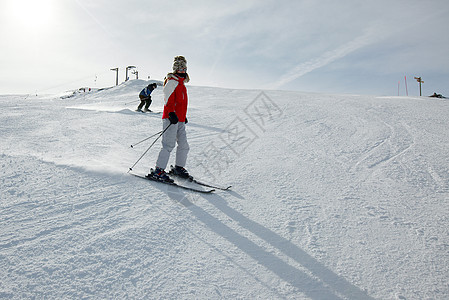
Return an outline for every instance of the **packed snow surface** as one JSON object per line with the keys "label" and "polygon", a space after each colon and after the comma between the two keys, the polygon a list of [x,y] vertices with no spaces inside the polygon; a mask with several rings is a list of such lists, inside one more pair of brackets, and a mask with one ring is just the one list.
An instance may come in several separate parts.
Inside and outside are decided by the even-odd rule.
{"label": "packed snow surface", "polygon": [[[191,150],[186,168],[197,178],[223,186],[232,185],[232,190],[203,195],[136,178],[127,173],[155,139],[137,143],[162,130],[161,114],[136,112],[139,91],[150,81],[132,80],[111,89],[62,95],[0,95],[0,166],[0,298],[13,299],[290,299],[449,299],[449,101],[424,97],[384,97],[349,95],[330,95],[277,91],[236,90],[189,86],[188,136]],[[160,146],[159,139],[132,170],[144,176],[154,166]],[[154,91],[151,109],[160,113],[163,106],[162,87]]]}

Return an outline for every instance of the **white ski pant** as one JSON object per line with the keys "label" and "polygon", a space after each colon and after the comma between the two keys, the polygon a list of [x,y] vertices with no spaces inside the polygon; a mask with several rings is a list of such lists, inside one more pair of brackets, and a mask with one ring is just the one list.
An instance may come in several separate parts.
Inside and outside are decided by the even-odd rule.
{"label": "white ski pant", "polygon": [[162,147],[159,153],[157,161],[155,166],[162,169],[166,168],[169,160],[171,151],[173,150],[177,142],[176,159],[176,165],[181,167],[185,167],[187,159],[187,155],[189,151],[189,145],[187,141],[185,126],[185,122],[179,122],[175,124],[170,125],[169,119],[163,119],[163,129],[167,128],[167,126],[170,126],[164,133],[162,136]]}

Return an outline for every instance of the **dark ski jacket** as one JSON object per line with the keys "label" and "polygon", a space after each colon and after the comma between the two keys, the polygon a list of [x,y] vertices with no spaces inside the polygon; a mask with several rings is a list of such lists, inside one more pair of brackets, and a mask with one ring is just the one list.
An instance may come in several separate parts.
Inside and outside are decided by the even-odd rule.
{"label": "dark ski jacket", "polygon": [[149,97],[154,89],[154,86],[152,85],[150,85],[146,87],[140,92],[139,97],[140,99],[144,99]]}

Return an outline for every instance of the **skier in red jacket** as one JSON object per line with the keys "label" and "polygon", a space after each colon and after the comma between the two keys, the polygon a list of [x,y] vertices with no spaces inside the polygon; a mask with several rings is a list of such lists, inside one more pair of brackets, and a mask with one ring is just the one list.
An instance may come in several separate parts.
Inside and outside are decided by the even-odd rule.
{"label": "skier in red jacket", "polygon": [[188,102],[187,90],[184,84],[190,81],[187,72],[187,64],[186,59],[182,56],[177,56],[174,58],[173,73],[169,73],[165,79],[163,91],[165,104],[162,118],[163,120],[163,128],[165,131],[162,137],[162,147],[159,153],[155,169],[150,171],[149,175],[158,180],[171,182],[173,181],[165,172],[170,156],[171,151],[173,150],[177,142],[176,159],[175,167],[172,170],[173,174],[185,178],[190,178],[189,174],[184,167],[185,167],[189,150],[189,145],[187,141],[185,126],[187,119],[186,117]]}

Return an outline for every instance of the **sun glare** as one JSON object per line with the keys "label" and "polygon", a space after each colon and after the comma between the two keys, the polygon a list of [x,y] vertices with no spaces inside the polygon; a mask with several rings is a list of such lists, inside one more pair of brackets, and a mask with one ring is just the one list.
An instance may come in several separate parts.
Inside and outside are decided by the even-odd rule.
{"label": "sun glare", "polygon": [[51,19],[53,15],[53,5],[52,0],[11,0],[10,3],[10,12],[14,22],[15,26],[22,26],[28,29],[39,29],[49,24]]}

